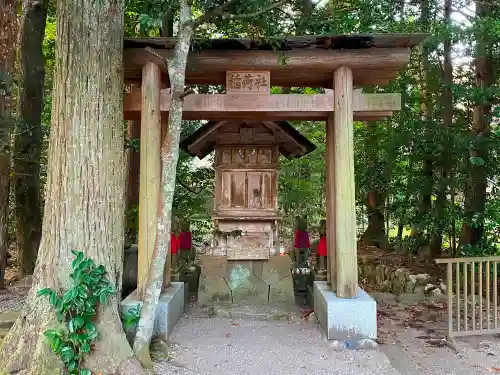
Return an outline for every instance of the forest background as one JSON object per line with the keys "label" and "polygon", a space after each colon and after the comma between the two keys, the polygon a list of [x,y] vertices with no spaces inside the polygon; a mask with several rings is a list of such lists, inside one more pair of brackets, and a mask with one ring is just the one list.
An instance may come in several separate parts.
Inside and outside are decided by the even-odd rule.
{"label": "forest background", "polygon": [[[198,30],[196,46],[213,37],[248,37],[279,41],[281,35],[297,35],[394,32],[398,33],[424,32],[430,35],[413,55],[408,68],[386,87],[366,87],[365,92],[397,92],[402,94],[403,109],[387,120],[367,123],[355,122],[355,158],[358,235],[365,244],[412,253],[421,252],[434,258],[451,254],[460,256],[500,254],[500,81],[500,5],[494,0],[461,1],[453,0],[352,0],[323,1],[296,0],[287,7],[272,10],[265,19],[239,20],[203,26]],[[0,287],[6,274],[2,269],[8,250],[19,262],[21,274],[32,274],[40,240],[52,102],[52,81],[55,53],[56,19],[55,0],[24,0],[19,4],[18,23],[11,31],[18,39],[18,60],[13,65],[14,75],[0,79],[10,91],[2,91],[3,98],[14,104],[0,110]],[[279,184],[279,203],[283,216],[281,232],[284,241],[290,241],[295,215],[307,215],[311,232],[325,215],[324,122],[293,122],[294,126],[318,147],[316,151],[300,159],[282,160]],[[178,164],[173,214],[185,216],[190,220],[197,245],[210,240],[214,173],[210,157],[200,162],[181,151]],[[175,2],[155,0],[128,0],[125,9],[125,36],[148,36],[173,35],[178,17]],[[137,207],[130,200],[126,211],[128,243],[136,241]],[[139,140],[129,133],[129,124],[124,123],[124,150],[129,156],[139,151]],[[273,92],[294,93],[317,93],[317,88],[274,88]],[[184,121],[182,133],[185,137],[202,125],[200,121]],[[223,87],[201,86],[195,88],[200,92],[222,92]]]}

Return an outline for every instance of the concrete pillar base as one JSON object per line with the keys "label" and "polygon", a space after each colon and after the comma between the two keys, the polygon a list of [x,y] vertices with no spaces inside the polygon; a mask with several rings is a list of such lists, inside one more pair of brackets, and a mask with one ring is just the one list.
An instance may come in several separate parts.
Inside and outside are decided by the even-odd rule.
{"label": "concrete pillar base", "polygon": [[358,298],[346,299],[338,298],[335,293],[331,291],[326,281],[314,281],[314,311],[324,332],[329,340],[346,340],[377,339],[377,316],[376,301],[360,288],[358,286]]}

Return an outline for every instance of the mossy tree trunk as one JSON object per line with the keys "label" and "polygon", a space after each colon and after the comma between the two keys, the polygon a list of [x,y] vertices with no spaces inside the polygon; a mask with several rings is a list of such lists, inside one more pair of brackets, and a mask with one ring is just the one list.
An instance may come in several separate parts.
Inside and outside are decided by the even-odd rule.
{"label": "mossy tree trunk", "polygon": [[4,287],[5,270],[7,257],[8,243],[8,238],[9,192],[11,152],[11,132],[13,121],[11,113],[13,85],[12,76],[15,58],[15,51],[18,27],[17,16],[17,0],[2,0],[0,3],[0,288]]}
{"label": "mossy tree trunk", "polygon": [[20,92],[20,117],[15,129],[13,163],[16,229],[16,239],[21,275],[28,275],[33,273],[40,241],[42,220],[40,196],[40,164],[42,133],[41,118],[43,103],[44,75],[44,60],[42,47],[45,31],[48,1],[24,0],[20,43],[20,67],[21,71]]}
{"label": "mossy tree trunk", "polygon": [[[42,334],[43,330],[55,326],[55,314],[45,298],[37,298],[36,293],[41,288],[48,287],[61,291],[68,289],[73,249],[79,250],[106,267],[110,281],[119,291],[122,269],[124,218],[123,88],[122,67],[123,0],[79,1],[60,0],[57,4],[58,21],[51,132],[48,154],[48,172],[42,237],[31,289],[27,297],[25,309],[5,339],[0,355],[0,373],[13,373],[25,375],[56,375],[63,365],[51,352]],[[98,342],[84,364],[92,373],[115,374],[143,374],[143,370],[134,358],[123,331],[118,310],[118,299],[114,298],[110,304],[99,309],[96,323],[100,334]]]}

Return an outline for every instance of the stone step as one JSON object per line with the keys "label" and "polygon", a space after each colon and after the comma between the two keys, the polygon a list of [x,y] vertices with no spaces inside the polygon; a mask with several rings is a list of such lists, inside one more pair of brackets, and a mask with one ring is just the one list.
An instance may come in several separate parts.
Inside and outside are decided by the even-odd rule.
{"label": "stone step", "polygon": [[12,326],[20,315],[22,311],[18,310],[10,310],[12,311],[8,311],[1,313],[0,314],[0,330],[4,330],[5,329],[8,331]]}

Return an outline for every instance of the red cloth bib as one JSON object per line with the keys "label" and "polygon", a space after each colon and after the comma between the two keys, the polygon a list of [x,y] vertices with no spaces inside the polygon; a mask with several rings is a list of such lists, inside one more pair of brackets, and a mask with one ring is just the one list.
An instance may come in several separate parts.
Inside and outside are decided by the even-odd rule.
{"label": "red cloth bib", "polygon": [[191,232],[180,232],[178,237],[179,245],[180,250],[190,250],[192,247],[192,237]]}
{"label": "red cloth bib", "polygon": [[171,254],[177,254],[178,252],[179,247],[179,243],[177,238],[175,234],[173,233],[171,233],[171,242],[170,246]]}
{"label": "red cloth bib", "polygon": [[310,246],[310,242],[309,237],[307,231],[302,231],[298,229],[295,231],[294,242],[294,247],[297,248],[309,248]]}
{"label": "red cloth bib", "polygon": [[327,256],[327,249],[326,236],[322,236],[319,241],[318,248],[318,256]]}

